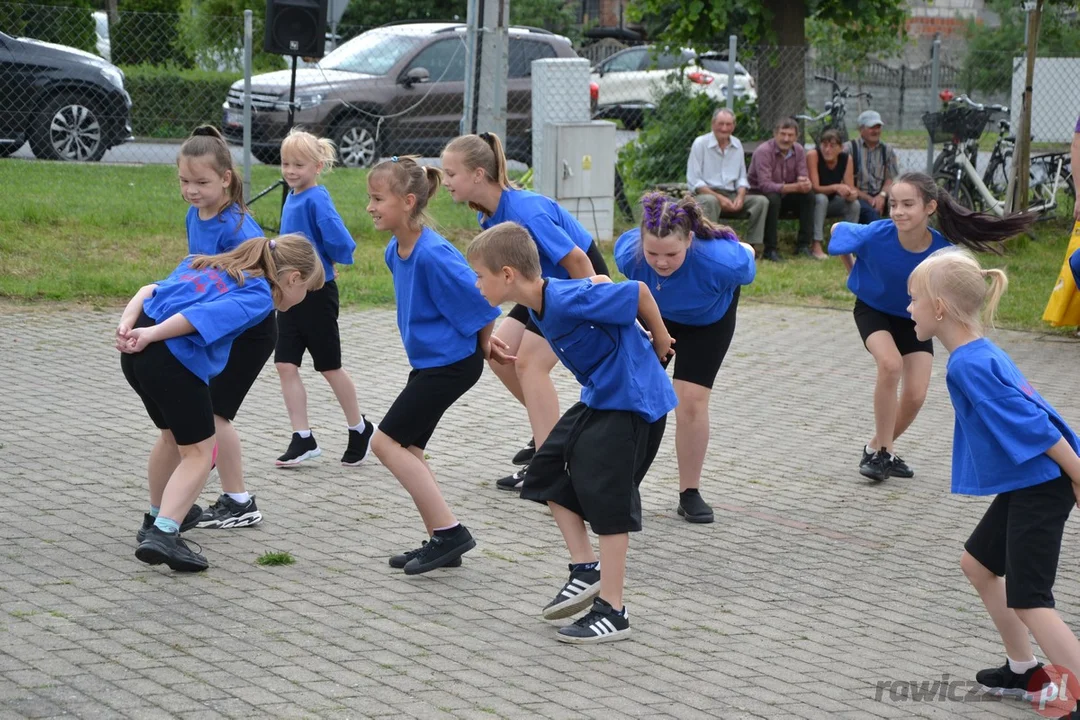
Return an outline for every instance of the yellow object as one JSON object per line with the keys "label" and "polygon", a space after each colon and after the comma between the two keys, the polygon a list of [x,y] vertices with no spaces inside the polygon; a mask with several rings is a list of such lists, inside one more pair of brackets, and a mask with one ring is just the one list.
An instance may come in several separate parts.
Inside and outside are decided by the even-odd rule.
{"label": "yellow object", "polygon": [[1080,249],[1080,222],[1075,223],[1062,268],[1049,298],[1047,306],[1044,312],[1043,319],[1053,326],[1080,326],[1080,289],[1078,289],[1069,264],[1070,257]]}
{"label": "yellow object", "polygon": [[592,159],[591,155],[584,155],[582,162],[582,170],[592,170]]}

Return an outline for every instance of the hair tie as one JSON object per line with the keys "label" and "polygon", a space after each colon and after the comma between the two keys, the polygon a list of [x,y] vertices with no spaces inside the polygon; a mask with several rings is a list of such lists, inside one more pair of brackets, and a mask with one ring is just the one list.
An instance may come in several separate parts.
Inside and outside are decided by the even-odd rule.
{"label": "hair tie", "polygon": [[391,162],[396,163],[400,160],[399,159],[398,156],[395,155],[390,158]]}
{"label": "hair tie", "polygon": [[486,142],[490,144],[492,137],[490,132],[484,131],[486,132],[480,133],[479,137]]}
{"label": "hair tie", "polygon": [[272,239],[270,240],[269,241],[269,246],[270,250],[274,250],[276,247],[276,240]]}

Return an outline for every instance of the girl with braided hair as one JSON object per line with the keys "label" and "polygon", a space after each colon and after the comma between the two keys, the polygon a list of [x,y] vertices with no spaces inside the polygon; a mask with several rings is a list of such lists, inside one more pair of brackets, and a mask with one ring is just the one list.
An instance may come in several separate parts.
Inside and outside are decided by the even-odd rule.
{"label": "girl with braided hair", "polygon": [[694,523],[713,523],[713,511],[700,495],[701,472],[709,438],[709,402],[712,386],[734,335],[740,287],[753,281],[756,271],[753,246],[740,242],[731,229],[710,222],[690,195],[677,201],[661,193],[649,193],[642,198],[643,219],[640,227],[626,232],[615,243],[615,257],[618,268],[627,278],[645,283],[658,304],[667,332],[677,341],[673,386],[679,402],[676,408],[676,444],[680,481],[679,515]]}

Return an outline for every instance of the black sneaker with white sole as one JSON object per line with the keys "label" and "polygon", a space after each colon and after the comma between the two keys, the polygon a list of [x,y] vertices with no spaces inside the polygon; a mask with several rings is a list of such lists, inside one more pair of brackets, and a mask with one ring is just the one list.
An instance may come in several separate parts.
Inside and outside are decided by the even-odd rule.
{"label": "black sneaker with white sole", "polygon": [[618,641],[627,638],[630,633],[628,615],[625,611],[621,614],[615,612],[611,605],[597,596],[589,613],[570,625],[560,629],[555,638],[562,642],[577,644],[589,644]]}
{"label": "black sneaker with white sole", "polygon": [[248,503],[241,504],[232,499],[229,495],[222,493],[217,500],[203,512],[196,527],[206,529],[223,529],[236,528],[254,525],[262,521],[263,517],[256,504],[254,495],[250,496]]}
{"label": "black sneaker with white sole", "polygon": [[1036,695],[1029,690],[1029,685],[1043,666],[1042,663],[1022,674],[1013,673],[1007,660],[1002,667],[982,669],[976,673],[976,681],[982,686],[985,693],[993,696],[1017,698],[1029,703]]}
{"label": "black sneaker with white sole", "polygon": [[547,620],[554,620],[570,617],[590,606],[600,590],[600,569],[574,571],[571,563],[569,579],[557,595],[543,610],[543,618]]}
{"label": "black sneaker with white sole", "polygon": [[349,467],[359,466],[365,459],[369,452],[371,439],[376,429],[375,425],[362,416],[365,424],[364,430],[360,432],[350,429],[348,445],[346,450],[341,459],[341,465]]}
{"label": "black sneaker with white sole", "polygon": [[859,473],[866,477],[877,482],[883,481],[889,477],[890,461],[891,455],[883,449],[876,451],[865,464],[860,464]]}
{"label": "black sneaker with white sole", "polygon": [[[191,507],[180,525],[180,532],[184,532],[197,526],[203,512],[202,508],[196,504]],[[141,544],[145,538],[147,532],[154,524],[156,518],[147,513],[144,516],[143,524],[137,533],[137,542]]]}
{"label": "black sneaker with white sole", "polygon": [[307,438],[301,437],[299,433],[294,432],[289,446],[285,453],[278,458],[275,464],[279,467],[292,467],[322,454],[312,432]]}
{"label": "black sneaker with white sole", "polygon": [[204,556],[191,550],[178,533],[166,533],[153,525],[147,532],[145,537],[135,552],[136,558],[150,565],[167,564],[172,570],[180,572],[196,572],[208,569],[208,562]]}
{"label": "black sneaker with white sole", "polygon": [[448,536],[433,535],[420,549],[416,556],[409,560],[404,567],[405,574],[412,575],[427,572],[438,568],[447,566],[455,560],[459,560],[463,554],[476,546],[475,540],[464,525],[459,525],[454,533]]}
{"label": "black sneaker with white sole", "polygon": [[512,460],[512,464],[517,465],[527,465],[532,459],[536,451],[535,440],[531,438],[525,447],[524,447],[516,453]]}
{"label": "black sneaker with white sole", "polygon": [[889,476],[907,479],[914,477],[914,471],[910,466],[897,455],[892,454],[890,459]]}
{"label": "black sneaker with white sole", "polygon": [[517,490],[521,490],[525,475],[528,469],[528,465],[525,465],[511,475],[501,478],[495,482],[498,489],[510,491]]}
{"label": "black sneaker with white sole", "polygon": [[[408,563],[411,560],[419,555],[427,543],[425,540],[421,547],[393,556],[389,559],[389,566],[396,569],[403,569]],[[453,568],[459,567],[463,564],[460,556],[447,563],[444,567]]]}

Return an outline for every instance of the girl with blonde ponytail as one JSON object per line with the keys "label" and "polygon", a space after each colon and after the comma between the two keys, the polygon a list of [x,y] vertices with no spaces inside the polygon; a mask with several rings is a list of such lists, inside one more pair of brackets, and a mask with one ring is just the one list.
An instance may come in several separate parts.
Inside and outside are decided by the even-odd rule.
{"label": "girl with blonde ponytail", "polygon": [[676,410],[676,444],[680,482],[678,514],[693,523],[713,523],[713,511],[700,495],[701,472],[709,439],[709,402],[712,388],[734,334],[740,287],[752,282],[756,273],[753,246],[739,242],[732,229],[711,223],[691,196],[675,201],[662,193],[649,193],[642,198],[643,216],[641,226],[623,234],[615,243],[615,258],[619,269],[628,279],[643,282],[655,298],[668,333],[676,340],[674,388],[679,401]]}
{"label": "girl with blonde ponytail", "polygon": [[[950,249],[938,251],[918,265],[909,277],[910,311],[920,341],[936,337],[949,352],[946,381],[955,412],[952,469],[952,493],[995,497],[964,546],[960,564],[998,630],[1006,652],[1006,664],[977,672],[975,680],[996,695],[1037,692],[1048,683],[1076,683],[1060,674],[1080,667],[1080,643],[1056,611],[1052,589],[1057,571],[1064,526],[1074,503],[1080,505],[1080,440],[1053,407],[1033,387],[1003,350],[983,336],[984,325],[991,325],[997,304],[1008,283],[1003,270],[984,270],[968,251]],[[1063,716],[1079,717],[1075,694],[1062,692],[1050,700]],[[1044,670],[1033,654],[1029,631],[1053,665]]]}

